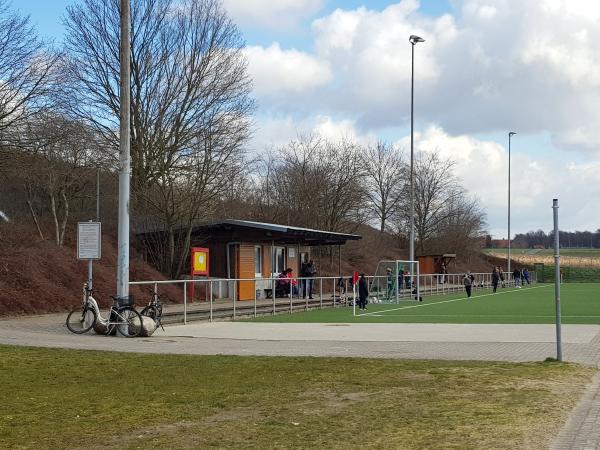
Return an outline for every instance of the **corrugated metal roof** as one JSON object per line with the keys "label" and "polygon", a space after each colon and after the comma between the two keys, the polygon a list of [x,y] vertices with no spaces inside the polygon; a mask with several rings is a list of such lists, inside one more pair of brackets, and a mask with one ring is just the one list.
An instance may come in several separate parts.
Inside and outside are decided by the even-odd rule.
{"label": "corrugated metal roof", "polygon": [[228,224],[249,227],[249,228],[262,229],[287,233],[292,230],[294,231],[333,235],[343,237],[347,239],[361,239],[363,236],[352,234],[348,234],[336,232],[297,227],[277,224],[250,221],[233,219],[228,219],[221,221],[212,223],[209,225]]}

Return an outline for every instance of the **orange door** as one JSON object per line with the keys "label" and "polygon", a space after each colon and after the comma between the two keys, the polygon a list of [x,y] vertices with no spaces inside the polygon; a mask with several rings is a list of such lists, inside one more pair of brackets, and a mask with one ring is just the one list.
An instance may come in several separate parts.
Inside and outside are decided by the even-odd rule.
{"label": "orange door", "polygon": [[[248,244],[240,244],[238,255],[238,271],[237,278],[254,279],[255,275],[254,245]],[[237,281],[237,300],[254,300],[255,290],[255,285],[254,281]]]}

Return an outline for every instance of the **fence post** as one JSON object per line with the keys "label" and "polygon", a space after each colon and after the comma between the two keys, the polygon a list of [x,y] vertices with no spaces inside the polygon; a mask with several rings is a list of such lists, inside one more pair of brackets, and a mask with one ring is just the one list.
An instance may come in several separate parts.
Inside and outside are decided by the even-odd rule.
{"label": "fence post", "polygon": [[255,277],[254,284],[254,315],[255,319],[257,316],[257,291],[256,286],[257,288],[256,279]]}
{"label": "fence post", "polygon": [[[188,324],[187,323],[187,281],[188,280],[184,281],[184,325]],[[156,288],[156,283],[155,285],[155,290]]]}
{"label": "fence post", "polygon": [[236,317],[236,294],[237,282],[235,281],[233,281],[233,321],[235,321]]}
{"label": "fence post", "polygon": [[293,283],[291,278],[289,281],[289,288],[290,294],[289,292],[290,306],[290,315],[293,311],[293,304],[292,306],[293,298]]}
{"label": "fence post", "polygon": [[208,282],[209,284],[209,290],[210,309],[210,322],[214,321],[213,320],[213,303],[212,286],[212,282],[209,278]]}
{"label": "fence post", "polygon": [[276,292],[275,281],[273,277],[271,279],[272,294],[273,304],[273,315],[277,314],[276,313]]}
{"label": "fence post", "polygon": [[336,300],[336,294],[335,277],[333,280],[333,308],[335,308]]}
{"label": "fence post", "polygon": [[310,280],[306,279],[303,281],[307,284],[303,287],[305,287],[305,292],[304,290],[303,295],[305,295],[306,299],[306,303],[305,310],[308,311],[309,297],[313,296],[312,295],[312,285],[310,289],[308,283],[314,282],[313,281],[313,279]]}
{"label": "fence post", "polygon": [[320,294],[320,307],[322,310],[323,304],[323,278],[320,278],[320,290],[319,288]]}

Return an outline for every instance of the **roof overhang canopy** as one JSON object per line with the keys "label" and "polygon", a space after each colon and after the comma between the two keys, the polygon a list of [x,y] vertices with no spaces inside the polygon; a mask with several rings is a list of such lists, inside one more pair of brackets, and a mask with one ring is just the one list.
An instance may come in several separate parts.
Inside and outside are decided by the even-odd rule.
{"label": "roof overhang canopy", "polygon": [[192,236],[209,236],[219,240],[224,239],[230,241],[272,242],[283,245],[304,245],[309,246],[342,245],[351,240],[358,240],[362,238],[358,235],[333,232],[275,224],[240,220],[229,219],[193,227]]}

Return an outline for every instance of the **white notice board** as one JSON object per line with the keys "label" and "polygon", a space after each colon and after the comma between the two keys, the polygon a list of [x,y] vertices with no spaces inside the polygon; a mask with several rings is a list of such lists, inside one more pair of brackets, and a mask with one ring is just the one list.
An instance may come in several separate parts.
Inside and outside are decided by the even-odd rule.
{"label": "white notice board", "polygon": [[101,258],[101,222],[78,222],[77,247],[77,258],[80,260],[97,260]]}

